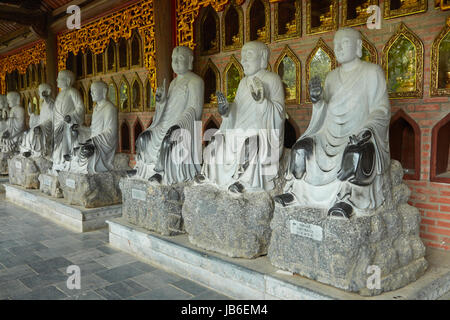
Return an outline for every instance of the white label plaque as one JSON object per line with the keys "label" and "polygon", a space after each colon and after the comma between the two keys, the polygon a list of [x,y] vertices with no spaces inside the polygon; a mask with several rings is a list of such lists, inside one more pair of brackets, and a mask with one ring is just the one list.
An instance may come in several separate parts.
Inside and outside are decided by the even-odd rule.
{"label": "white label plaque", "polygon": [[132,189],[132,199],[138,199],[136,200],[146,201],[146,192],[141,190],[136,189]]}
{"label": "white label plaque", "polygon": [[75,181],[72,179],[66,179],[66,186],[70,188],[75,189]]}
{"label": "white label plaque", "polygon": [[22,169],[22,163],[18,161],[15,162],[15,167],[18,169]]}
{"label": "white label plaque", "polygon": [[322,227],[316,225],[304,223],[294,220],[290,220],[290,230],[291,234],[295,234],[304,237],[310,238],[314,240],[321,241],[322,241],[323,235],[323,231]]}

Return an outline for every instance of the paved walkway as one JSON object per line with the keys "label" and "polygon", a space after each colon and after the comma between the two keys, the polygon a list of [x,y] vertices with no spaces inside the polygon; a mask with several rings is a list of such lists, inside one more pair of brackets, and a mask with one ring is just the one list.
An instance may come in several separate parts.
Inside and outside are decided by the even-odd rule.
{"label": "paved walkway", "polygon": [[[206,300],[229,299],[225,296],[174,274],[163,271],[132,256],[114,249],[108,245],[108,229],[81,234],[69,231],[36,214],[10,204],[4,200],[4,194],[0,194],[0,300],[9,299],[50,299],[117,300],[121,299],[168,300]],[[66,283],[69,276],[66,272],[69,265],[78,265],[81,271],[81,290],[69,290]]]}

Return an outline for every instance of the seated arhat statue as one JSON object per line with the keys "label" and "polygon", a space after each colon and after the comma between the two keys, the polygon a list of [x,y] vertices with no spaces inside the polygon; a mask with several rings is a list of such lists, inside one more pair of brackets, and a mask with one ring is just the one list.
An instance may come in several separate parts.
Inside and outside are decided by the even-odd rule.
{"label": "seated arhat statue", "polygon": [[44,83],[39,86],[39,93],[40,97],[43,101],[39,115],[34,114],[31,109],[31,104],[29,105],[30,123],[30,129],[24,134],[20,148],[20,150],[25,157],[36,156],[51,157],[52,149],[53,145],[52,141],[53,131],[53,118],[54,100],[51,96],[52,91],[50,85]]}
{"label": "seated arhat statue", "polygon": [[[174,48],[172,55],[172,68],[177,76],[170,84],[167,94],[166,91],[166,81],[163,82],[163,86],[158,88],[155,95],[156,105],[155,115],[152,124],[145,131],[141,133],[136,142],[136,167],[128,174],[132,177],[170,185],[190,181],[200,172],[200,166],[196,150],[200,147],[195,128],[195,122],[201,120],[204,98],[204,82],[199,76],[192,72],[194,59],[193,52],[190,48],[183,46]],[[179,141],[180,136],[183,141]]]}
{"label": "seated arhat statue", "polygon": [[102,81],[92,82],[91,89],[92,100],[96,104],[94,108],[90,127],[86,127],[79,123],[73,123],[71,128],[72,134],[75,138],[70,159],[66,158],[71,164],[63,170],[75,173],[90,174],[104,172],[113,170],[115,156],[118,139],[118,108],[107,98],[108,88],[106,83]]}
{"label": "seated arhat statue", "polygon": [[85,108],[82,98],[79,92],[72,86],[75,79],[74,74],[68,70],[63,70],[59,72],[57,80],[57,85],[61,90],[57,96],[55,103],[53,117],[53,146],[53,154],[52,158],[53,162],[52,172],[55,174],[56,172],[64,169],[67,165],[70,158],[70,154],[75,143],[75,140],[71,129],[74,124],[80,124],[84,122]]}
{"label": "seated arhat statue", "polygon": [[251,191],[262,190],[268,191],[274,189],[274,179],[278,176],[279,162],[283,152],[285,109],[285,99],[283,86],[279,75],[267,70],[270,50],[264,43],[257,41],[247,42],[243,47],[241,62],[244,69],[245,77],[240,81],[234,102],[229,104],[223,93],[217,92],[218,110],[223,120],[219,129],[213,136],[209,145],[205,149],[202,173],[195,178],[198,183],[212,183],[220,187],[224,187],[234,193],[241,193],[245,190]]}
{"label": "seated arhat statue", "polygon": [[20,141],[22,137],[22,134],[25,129],[25,115],[24,108],[21,106],[20,95],[18,92],[9,92],[7,95],[7,101],[10,108],[9,114],[6,123],[6,127],[2,134],[1,139],[0,147],[2,152],[11,152],[16,150]]}
{"label": "seated arhat statue", "polygon": [[383,177],[390,169],[390,158],[388,136],[390,116],[390,108],[384,72],[378,65],[360,60],[362,53],[362,40],[359,32],[350,28],[338,30],[334,38],[334,51],[337,59],[341,66],[330,72],[326,78],[323,90],[320,79],[315,78],[310,81],[309,91],[313,107],[312,117],[309,126],[305,132],[293,146],[290,162],[287,173],[286,193],[275,198],[281,205],[296,205],[327,209],[329,215],[349,218],[352,214],[377,208],[384,203],[383,186]]}

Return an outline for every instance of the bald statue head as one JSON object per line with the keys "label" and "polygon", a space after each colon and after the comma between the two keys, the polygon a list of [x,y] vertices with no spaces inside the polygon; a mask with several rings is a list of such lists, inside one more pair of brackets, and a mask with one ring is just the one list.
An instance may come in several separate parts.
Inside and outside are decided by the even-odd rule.
{"label": "bald statue head", "polygon": [[334,40],[334,52],[339,63],[344,64],[352,61],[356,59],[360,59],[362,56],[362,40],[360,32],[354,29],[350,28],[344,28],[338,30],[335,35]]}
{"label": "bald statue head", "polygon": [[52,90],[50,85],[46,83],[43,83],[39,85],[38,89],[40,98],[45,99],[51,96]]}
{"label": "bald statue head", "polygon": [[96,81],[92,83],[91,88],[91,94],[93,102],[97,102],[97,103],[106,99],[107,98],[108,86],[104,81]]}
{"label": "bald statue head", "polygon": [[263,42],[257,41],[246,42],[241,51],[241,64],[243,65],[245,76],[251,76],[257,73],[258,71],[267,69],[270,52],[269,48]]}
{"label": "bald statue head", "polygon": [[172,53],[172,67],[173,71],[178,75],[181,75],[189,71],[193,71],[193,64],[194,56],[193,52],[189,47],[183,46],[179,46],[175,47]]}
{"label": "bald statue head", "polygon": [[20,104],[20,95],[18,92],[12,91],[14,92],[9,92],[7,95],[7,101],[10,108],[21,105]]}
{"label": "bald statue head", "polygon": [[65,89],[70,88],[73,84],[75,80],[75,77],[73,73],[69,70],[63,70],[59,72],[57,80],[57,84],[58,88]]}

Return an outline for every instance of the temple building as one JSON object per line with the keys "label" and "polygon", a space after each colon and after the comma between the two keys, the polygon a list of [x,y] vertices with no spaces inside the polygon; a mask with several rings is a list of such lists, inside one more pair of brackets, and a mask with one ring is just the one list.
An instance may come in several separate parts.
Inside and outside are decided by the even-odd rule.
{"label": "temple building", "polygon": [[[51,200],[76,209],[83,218],[64,218],[57,213],[38,214],[81,234],[107,230],[113,247],[144,258],[148,262],[174,273],[224,295],[217,298],[258,299],[308,299],[319,298],[352,299],[352,293],[367,297],[383,294],[390,300],[389,292],[407,286],[391,280],[404,267],[411,283],[421,276],[428,277],[425,265],[418,266],[424,254],[429,264],[450,258],[450,2],[446,0],[196,0],[0,0],[0,94],[5,96],[5,108],[0,104],[0,151],[1,183],[5,183],[6,195],[0,195],[0,203],[12,202],[20,212],[42,202],[42,209],[53,212]],[[315,78],[328,96],[332,74],[338,78],[343,74],[336,52],[336,32],[344,27],[358,31],[361,42],[361,62],[374,64],[384,76],[390,110],[388,128],[388,153],[393,162],[389,176],[399,167],[403,176],[392,188],[394,202],[406,195],[399,207],[408,205],[421,215],[415,240],[405,222],[395,231],[389,227],[410,219],[400,213],[382,221],[387,231],[376,240],[370,239],[371,250],[380,250],[382,239],[403,232],[392,246],[400,249],[407,237],[414,243],[423,243],[426,253],[420,254],[422,244],[411,245],[410,257],[387,271],[382,267],[383,286],[378,291],[347,283],[337,270],[348,268],[337,258],[329,263],[331,277],[311,271],[313,262],[302,272],[279,263],[282,255],[272,242],[283,236],[265,236],[281,218],[266,221],[264,236],[254,235],[259,248],[254,253],[236,238],[217,232],[217,238],[240,248],[223,248],[201,233],[200,226],[214,234],[208,223],[196,224],[197,213],[215,199],[229,203],[242,196],[241,208],[257,216],[258,223],[277,212],[292,212],[272,200],[285,193],[277,179],[272,190],[255,177],[261,168],[254,169],[247,185],[230,173],[230,183],[223,187],[202,165],[180,168],[167,160],[175,147],[165,139],[180,127],[194,136],[239,123],[227,106],[264,106],[264,119],[255,116],[253,120],[281,132],[281,159],[310,131],[318,103],[310,85]],[[202,275],[203,257],[188,250],[224,255],[225,271],[237,258],[262,259],[275,270],[286,269],[284,274],[264,274],[264,267],[248,267],[259,274],[238,275],[221,271],[219,260],[207,260],[211,266]],[[290,215],[290,234],[301,234],[325,245],[327,228],[312,218],[306,222]],[[267,63],[257,74],[261,79],[242,89],[251,77],[243,55],[254,47],[261,51],[268,50]],[[23,108],[24,138],[14,142],[8,127],[19,105]],[[175,262],[166,256],[164,238],[183,237],[185,243],[167,253],[183,256],[187,261]],[[325,290],[323,284],[302,296],[301,281],[286,280],[289,274],[334,286]],[[2,258],[2,249],[14,254],[13,247],[2,247],[9,238],[1,236],[6,231],[0,224],[0,289],[3,271],[15,266]],[[358,228],[366,223],[377,231],[376,220],[354,211],[335,221],[358,219]],[[56,168],[56,157],[41,155],[39,143],[54,143],[64,164]],[[45,161],[35,161],[37,174],[21,183],[20,173],[35,156],[45,157]],[[19,284],[25,289],[19,294],[0,295],[0,299],[14,299],[37,290],[30,281]],[[140,206],[170,212],[171,217],[150,219]],[[73,189],[81,185],[90,191],[95,183],[101,190],[86,199]],[[449,279],[428,298],[437,299],[450,292]],[[190,145],[203,151],[217,142],[209,138]],[[36,143],[44,115],[48,121],[46,137]],[[129,229],[135,225],[161,234],[152,238],[140,234],[141,229]],[[92,297],[111,299],[100,286],[93,289]],[[133,278],[130,282],[144,288],[135,294],[152,300],[155,296],[142,294],[146,285]],[[178,289],[184,294],[173,294],[173,299],[188,299],[198,294]],[[7,106],[13,92],[20,93],[20,104]],[[264,184],[260,196],[246,196],[259,184]],[[37,251],[55,236],[35,240]],[[193,53],[193,59],[181,70],[175,59],[189,59]],[[183,108],[192,108],[182,117],[173,113],[184,102]],[[428,282],[450,275],[448,261],[445,270]],[[153,158],[148,172],[142,173],[141,164]],[[281,160],[274,176],[290,166]],[[59,111],[73,106],[84,106],[84,111]],[[72,295],[55,285],[61,293],[49,299]],[[110,145],[103,151],[97,146],[116,143],[115,154]],[[374,253],[373,266],[385,259]],[[202,179],[218,186],[210,191]],[[145,270],[144,263],[135,262],[137,271]],[[48,259],[36,253],[39,258],[31,267]],[[308,251],[320,258],[323,249]],[[243,177],[248,163],[236,171]],[[14,143],[20,144],[16,151],[6,148]],[[107,240],[100,249],[109,254]],[[59,120],[47,112],[61,112]],[[260,290],[258,282],[264,278],[265,288]],[[220,203],[215,210],[226,210],[226,205]],[[262,91],[264,103],[255,98]],[[211,193],[210,197],[200,197],[200,192]],[[211,225],[227,222],[218,218]],[[142,248],[146,245],[153,250],[150,254]],[[257,198],[252,210],[247,204]],[[114,124],[108,123],[104,117],[112,117]],[[222,284],[229,280],[234,289]],[[66,92],[71,98],[61,102]],[[240,208],[230,204],[236,214]],[[11,200],[13,195],[26,200]],[[57,143],[69,143],[65,149]],[[318,224],[323,235],[317,236]],[[130,298],[118,291],[120,298]],[[241,229],[236,221],[232,228]],[[18,195],[27,191],[32,196]],[[118,265],[103,265],[108,269]]]}

